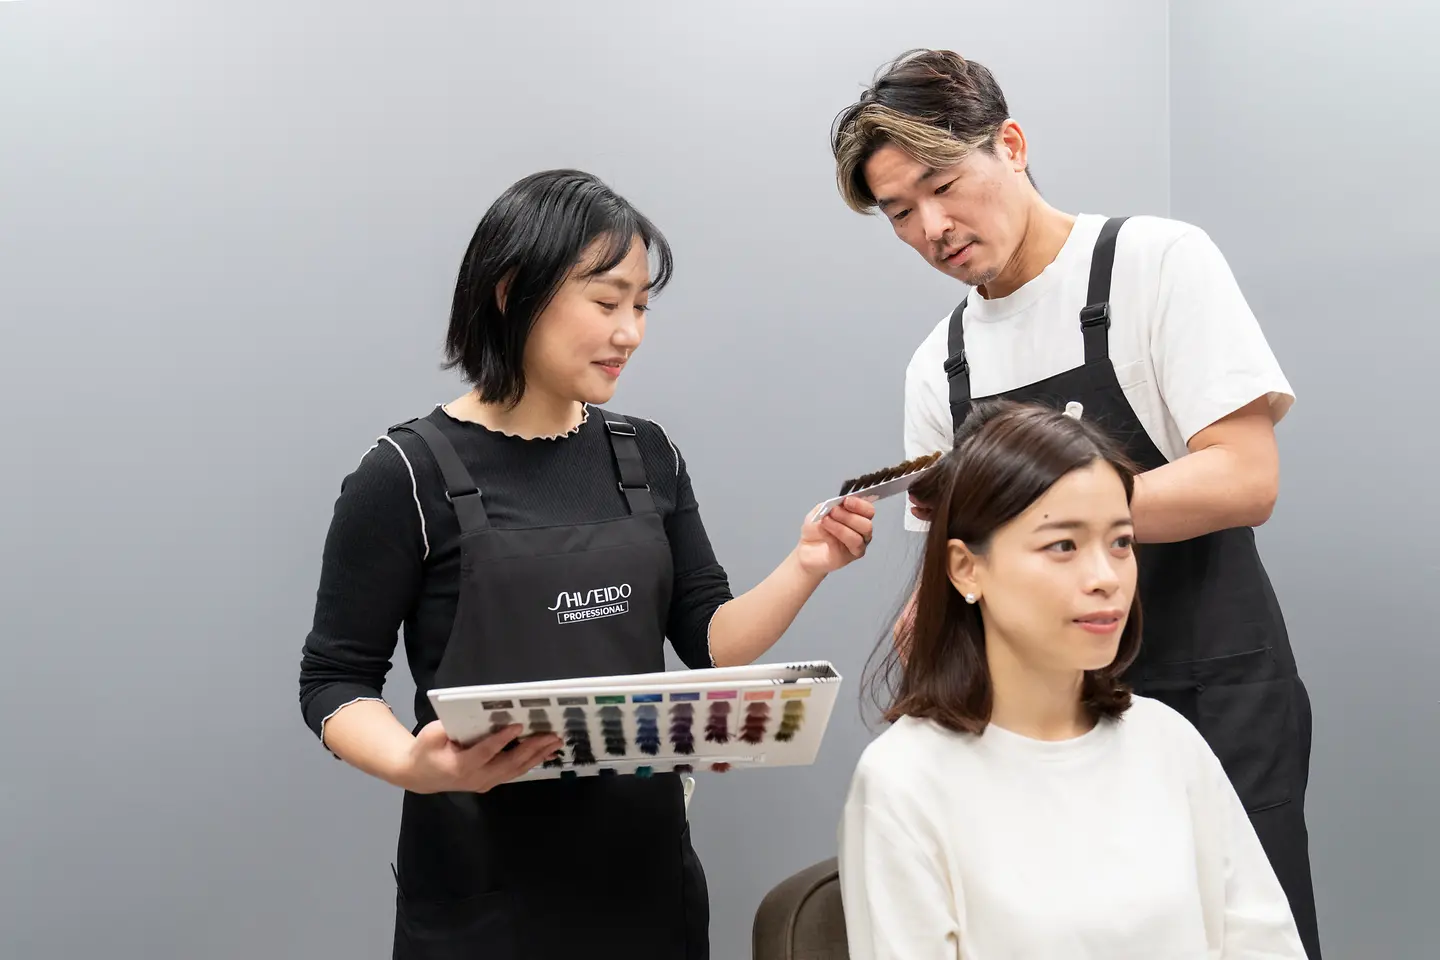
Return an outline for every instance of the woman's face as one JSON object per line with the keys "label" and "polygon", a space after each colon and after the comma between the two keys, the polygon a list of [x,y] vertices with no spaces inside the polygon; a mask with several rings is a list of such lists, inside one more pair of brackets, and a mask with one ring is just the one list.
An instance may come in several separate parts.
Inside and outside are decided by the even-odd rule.
{"label": "woman's face", "polygon": [[1133,529],[1123,483],[1113,468],[1102,460],[1065,476],[1024,512],[994,533],[988,550],[976,557],[959,541],[950,541],[951,582],[961,594],[976,594],[984,622],[987,645],[999,641],[1007,644],[1022,661],[1044,671],[1096,670],[1114,661],[1136,588],[1137,568],[1132,546]]}
{"label": "woman's face", "polygon": [[527,340],[524,363],[527,393],[536,390],[560,399],[595,404],[606,404],[612,397],[624,365],[643,341],[650,280],[647,250],[637,236],[623,261],[611,270],[591,277],[581,276],[605,243],[598,240],[584,255],[536,322]]}

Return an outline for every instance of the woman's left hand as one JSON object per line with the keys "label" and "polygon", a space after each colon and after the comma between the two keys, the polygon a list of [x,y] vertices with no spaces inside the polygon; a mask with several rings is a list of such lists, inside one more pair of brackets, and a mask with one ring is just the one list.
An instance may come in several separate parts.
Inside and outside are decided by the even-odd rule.
{"label": "woman's left hand", "polygon": [[863,556],[873,535],[873,520],[876,511],[873,502],[861,498],[851,497],[843,501],[817,522],[805,521],[796,554],[801,566],[807,573],[822,576],[834,571]]}

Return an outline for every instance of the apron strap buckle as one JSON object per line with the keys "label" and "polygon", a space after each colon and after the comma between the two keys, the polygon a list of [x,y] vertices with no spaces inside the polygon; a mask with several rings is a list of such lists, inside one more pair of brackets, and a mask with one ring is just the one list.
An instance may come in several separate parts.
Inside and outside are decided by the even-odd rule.
{"label": "apron strap buckle", "polygon": [[1111,324],[1109,305],[1108,301],[1086,305],[1080,312],[1081,327],[1091,327],[1102,326],[1108,330]]}
{"label": "apron strap buckle", "polygon": [[610,439],[611,447],[619,473],[618,487],[632,514],[654,513],[656,509],[638,441],[638,432],[636,426],[626,418],[614,419],[601,410]]}
{"label": "apron strap buckle", "polygon": [[610,433],[614,435],[633,437],[637,437],[637,430],[633,424],[627,421],[615,421],[606,419],[605,423]]}

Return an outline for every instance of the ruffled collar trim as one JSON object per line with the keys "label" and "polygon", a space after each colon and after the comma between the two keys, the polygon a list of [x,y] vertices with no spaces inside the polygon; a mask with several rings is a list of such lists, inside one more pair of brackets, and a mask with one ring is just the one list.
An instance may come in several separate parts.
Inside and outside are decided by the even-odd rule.
{"label": "ruffled collar trim", "polygon": [[448,413],[443,403],[437,405],[436,409],[443,415],[453,422],[468,428],[478,429],[493,434],[524,442],[559,441],[575,435],[589,422],[592,408],[590,404],[583,404],[584,414],[579,422],[569,430],[556,434],[531,437],[523,437],[519,435],[491,428],[477,422],[459,419]]}

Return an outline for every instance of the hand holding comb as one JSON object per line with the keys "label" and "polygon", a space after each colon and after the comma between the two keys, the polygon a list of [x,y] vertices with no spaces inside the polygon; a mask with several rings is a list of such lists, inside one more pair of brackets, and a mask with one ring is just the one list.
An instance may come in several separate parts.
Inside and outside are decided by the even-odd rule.
{"label": "hand holding comb", "polygon": [[810,517],[811,522],[817,522],[848,497],[855,497],[873,501],[879,500],[905,492],[923,473],[944,455],[938,451],[884,469],[845,481],[839,494],[821,503]]}

